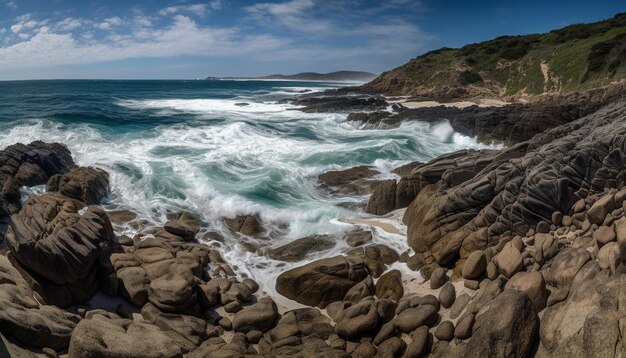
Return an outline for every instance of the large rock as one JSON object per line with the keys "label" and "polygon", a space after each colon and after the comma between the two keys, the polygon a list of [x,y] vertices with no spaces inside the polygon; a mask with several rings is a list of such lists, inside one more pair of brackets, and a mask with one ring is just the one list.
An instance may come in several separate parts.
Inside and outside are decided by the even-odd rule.
{"label": "large rock", "polygon": [[352,168],[341,170],[333,170],[322,173],[318,177],[318,181],[321,187],[335,194],[344,195],[363,195],[371,193],[372,189],[379,182],[370,178],[379,173],[374,167],[366,166],[358,166]]}
{"label": "large rock", "polygon": [[525,235],[531,229],[535,229],[540,222],[550,223],[554,212],[567,212],[578,200],[599,195],[607,188],[615,188],[622,171],[621,161],[626,155],[621,145],[621,139],[626,133],[626,114],[624,101],[615,101],[595,113],[536,135],[531,139],[503,150],[461,151],[442,156],[416,169],[397,184],[397,191],[414,198],[403,219],[408,226],[408,241],[416,252],[431,252],[439,264],[449,264],[458,257],[465,258],[472,252],[496,245],[503,239],[509,240],[515,235]]}
{"label": "large rock", "polygon": [[109,190],[109,184],[108,173],[100,169],[89,167],[80,167],[69,170],[69,172],[52,176],[48,181],[46,187],[46,192],[57,192],[68,197],[82,201],[88,205],[99,204],[102,198],[106,196]]}
{"label": "large rock", "polygon": [[395,313],[396,305],[391,301],[387,299],[383,299],[376,301],[372,298],[367,298],[343,310],[338,318],[335,330],[339,336],[349,339],[356,339],[366,335],[371,335],[377,332],[379,327],[394,317]]}
{"label": "large rock", "polygon": [[84,203],[56,194],[46,194],[39,196],[31,196],[24,204],[19,213],[12,216],[10,227],[6,235],[6,241],[19,266],[32,281],[31,285],[47,303],[66,306],[80,303],[90,298],[98,288],[98,278],[102,279],[111,273],[111,267],[107,263],[113,244],[114,236],[111,224],[105,212],[99,208],[89,207],[83,212]]}
{"label": "large rock", "polygon": [[462,272],[462,278],[467,279],[474,280],[480,278],[485,271],[487,264],[487,260],[485,254],[481,251],[473,251],[468,257],[465,261]]}
{"label": "large rock", "polygon": [[315,261],[303,266],[286,271],[279,275],[276,281],[276,288],[277,292],[288,298],[309,306],[318,306],[322,309],[332,302],[342,300],[350,289],[355,285],[367,277],[368,273],[363,262],[356,257],[335,256],[335,257]]}
{"label": "large rock", "polygon": [[103,315],[97,314],[88,319],[82,320],[76,327],[71,339],[68,352],[70,357],[143,357],[147,358],[154,357],[183,357],[183,351],[177,343],[156,326],[151,324],[135,322],[125,319],[113,319]]}
{"label": "large rock", "polygon": [[587,275],[584,280],[577,280],[577,284],[572,286],[572,290],[567,299],[547,308],[542,316],[540,333],[541,345],[536,357],[551,357],[555,358],[576,357],[606,357],[611,358],[622,357],[626,349],[626,339],[623,328],[623,318],[626,313],[624,302],[626,291],[626,275],[621,275],[617,277],[608,275],[604,272],[594,275]]}
{"label": "large rock", "polygon": [[270,297],[263,297],[256,304],[246,307],[242,310],[236,313],[232,321],[234,331],[246,333],[252,330],[255,330],[265,332],[274,327],[279,317],[277,305]]}
{"label": "large rock", "polygon": [[467,345],[467,357],[513,357],[522,358],[532,356],[537,346],[539,337],[539,318],[531,300],[525,294],[512,290],[505,290],[492,301],[484,313],[478,316],[474,325],[473,334]]}
{"label": "large rock", "polygon": [[544,273],[544,278],[547,284],[555,288],[549,298],[548,305],[558,302],[567,298],[571,285],[575,277],[587,262],[591,261],[591,256],[588,251],[582,248],[567,248],[559,253],[554,259],[550,267]]}
{"label": "large rock", "polygon": [[377,185],[369,200],[365,210],[368,213],[376,215],[383,215],[396,209],[396,180],[392,179],[383,181]]}
{"label": "large rock", "polygon": [[336,239],[328,235],[315,235],[301,238],[276,248],[268,250],[267,254],[271,259],[289,262],[296,262],[305,259],[309,254],[322,251],[328,250],[332,248],[336,245]]}
{"label": "large rock", "polygon": [[46,347],[58,350],[64,350],[69,344],[71,335],[76,325],[80,320],[79,316],[61,309],[55,306],[40,304],[34,297],[35,295],[27,283],[12,265],[6,256],[0,254],[0,332],[25,346],[40,348]]}
{"label": "large rock", "polygon": [[541,272],[539,270],[534,272],[520,272],[516,274],[506,283],[505,288],[519,291],[525,293],[532,301],[536,311],[539,312],[543,310],[546,306],[548,294],[545,281]]}
{"label": "large rock", "polygon": [[47,143],[36,141],[26,145],[20,143],[9,146],[0,152],[0,192],[0,217],[4,217],[18,212],[20,208],[20,187],[45,184],[51,176],[64,173],[75,167],[70,151],[63,145],[56,143]]}

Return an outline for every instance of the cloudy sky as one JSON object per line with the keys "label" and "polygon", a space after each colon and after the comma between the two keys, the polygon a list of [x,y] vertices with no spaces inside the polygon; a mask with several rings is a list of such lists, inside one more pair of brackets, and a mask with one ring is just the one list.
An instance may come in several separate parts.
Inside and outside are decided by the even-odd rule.
{"label": "cloudy sky", "polygon": [[456,47],[506,34],[521,34],[542,32],[574,23],[596,21],[626,10],[626,3],[622,0],[483,1],[451,0],[271,0],[261,1],[211,0],[207,1],[181,0],[160,1],[110,0],[0,0],[0,79],[73,78],[198,78],[207,76],[254,75],[308,71],[326,72],[344,69],[363,70],[378,73],[399,65],[425,51],[445,46]]}

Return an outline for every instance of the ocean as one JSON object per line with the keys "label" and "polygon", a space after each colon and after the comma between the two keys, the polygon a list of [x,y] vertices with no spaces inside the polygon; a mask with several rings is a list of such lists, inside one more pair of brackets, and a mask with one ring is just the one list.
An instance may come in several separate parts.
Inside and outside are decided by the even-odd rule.
{"label": "ocean", "polygon": [[[258,252],[252,252],[225,228],[221,217],[242,214],[259,214],[265,222],[274,224],[280,234],[255,245],[276,247],[303,236],[321,233],[340,235],[353,227],[344,219],[365,216],[357,204],[367,201],[365,196],[335,197],[318,187],[317,176],[328,170],[343,169],[359,165],[372,165],[382,172],[381,178],[397,178],[390,170],[412,161],[427,161],[441,154],[464,148],[485,148],[473,139],[456,134],[446,121],[435,125],[413,120],[393,129],[370,129],[346,122],[346,113],[303,113],[295,106],[279,101],[301,94],[343,86],[336,83],[278,81],[99,81],[59,81],[0,82],[0,148],[18,142],[27,143],[36,140],[64,143],[69,147],[78,165],[100,167],[110,173],[111,193],[102,205],[109,210],[129,210],[137,213],[143,226],[163,225],[169,212],[187,210],[199,214],[208,225],[202,231],[217,231],[225,236],[225,242],[207,242],[219,250],[241,275],[254,278],[271,292],[276,274],[294,265],[271,260]],[[405,237],[378,230],[374,239],[402,251],[408,248]],[[116,228],[117,233],[133,235],[138,227],[129,225]],[[43,187],[24,188],[24,195],[43,191]],[[340,243],[326,256],[347,248]]]}

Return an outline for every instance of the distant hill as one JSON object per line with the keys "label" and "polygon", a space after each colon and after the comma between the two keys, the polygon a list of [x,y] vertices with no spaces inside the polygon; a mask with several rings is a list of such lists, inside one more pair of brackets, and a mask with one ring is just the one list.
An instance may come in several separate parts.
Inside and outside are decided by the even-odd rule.
{"label": "distant hill", "polygon": [[315,81],[344,82],[367,82],[377,77],[377,75],[368,72],[354,71],[336,71],[338,72],[326,73],[306,72],[290,75],[276,74],[259,77],[209,77],[206,79],[215,80],[243,79],[286,80]]}
{"label": "distant hill", "polygon": [[547,93],[566,93],[600,87],[626,78],[626,13],[621,13],[610,19],[594,23],[573,25],[547,33],[522,36],[505,36],[481,43],[467,45],[459,49],[444,48],[426,53],[395,69],[384,73],[360,88],[367,91],[397,95],[423,96],[438,99],[465,99],[485,97],[516,99]]}

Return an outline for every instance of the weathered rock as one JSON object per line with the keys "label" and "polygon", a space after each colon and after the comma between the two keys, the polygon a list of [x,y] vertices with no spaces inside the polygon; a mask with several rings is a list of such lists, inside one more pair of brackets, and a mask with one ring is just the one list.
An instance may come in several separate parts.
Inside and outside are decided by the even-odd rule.
{"label": "weathered rock", "polygon": [[174,235],[178,236],[182,238],[186,241],[190,241],[194,239],[200,229],[202,225],[200,218],[193,214],[186,212],[182,212],[184,213],[177,214],[175,219],[170,220],[164,225],[164,229],[168,232]]}
{"label": "weathered rock", "polygon": [[614,194],[610,194],[602,197],[592,205],[590,209],[587,212],[587,216],[592,224],[601,225],[604,221],[607,215],[615,209],[614,198]]}
{"label": "weathered rock", "polygon": [[379,173],[374,167],[366,166],[359,166],[343,170],[333,170],[322,173],[317,177],[321,187],[335,194],[344,195],[362,195],[369,194],[378,181],[370,178]]}
{"label": "weathered rock", "polygon": [[510,242],[505,244],[503,249],[499,254],[495,256],[494,261],[500,272],[501,273],[508,278],[512,277],[516,272],[520,271],[523,266],[523,259],[519,250]]}
{"label": "weathered rock", "polygon": [[396,209],[396,180],[391,179],[383,181],[377,185],[366,207],[365,212],[376,215],[383,215]]}
{"label": "weathered rock", "polygon": [[185,353],[196,349],[204,340],[208,339],[207,332],[207,324],[205,320],[192,316],[166,313],[160,312],[153,304],[148,303],[142,308],[141,313],[144,320],[158,327],[168,336],[176,342]]}
{"label": "weathered rock", "polygon": [[275,302],[269,297],[260,298],[257,303],[247,307],[235,314],[232,322],[234,331],[246,333],[252,330],[257,330],[263,332],[267,331],[274,327],[279,317],[278,310]]}
{"label": "weathered rock", "polygon": [[381,343],[378,347],[378,351],[376,357],[385,358],[400,357],[404,352],[407,346],[407,344],[401,339],[397,337],[392,337]]}
{"label": "weathered rock", "polygon": [[65,307],[80,303],[91,298],[98,288],[98,278],[108,275],[112,271],[107,262],[112,249],[114,237],[112,226],[103,210],[90,206],[83,214],[79,212],[83,207],[84,203],[55,194],[45,194],[40,196],[31,196],[24,204],[19,213],[12,216],[10,228],[6,235],[6,241],[15,258],[18,269],[25,268],[28,272],[22,270],[29,280],[31,285],[47,303]]}
{"label": "weathered rock", "polygon": [[601,247],[606,244],[615,240],[616,237],[615,232],[612,227],[602,226],[600,226],[593,234],[593,236],[596,241],[598,245],[598,247]]}
{"label": "weathered rock", "polygon": [[487,260],[485,254],[481,251],[473,251],[467,258],[463,266],[462,277],[466,279],[474,280],[480,278],[485,271],[487,264]]}
{"label": "weathered rock", "polygon": [[545,280],[548,285],[556,287],[548,299],[548,306],[563,300],[567,297],[572,282],[579,271],[591,258],[589,252],[582,248],[567,248],[560,252],[554,259],[550,267],[543,274]]}
{"label": "weathered rock", "polygon": [[234,218],[224,218],[224,221],[229,228],[234,232],[242,234],[248,236],[256,236],[262,233],[263,230],[261,220],[258,216],[254,215],[244,215],[242,216],[237,216]]}
{"label": "weathered rock", "polygon": [[526,295],[514,290],[506,290],[493,300],[485,312],[478,317],[474,326],[474,332],[467,346],[467,356],[474,357],[527,357],[532,356],[536,348],[539,337],[539,318],[530,299]]}
{"label": "weathered rock", "polygon": [[50,305],[43,305],[35,300],[33,292],[17,270],[12,265],[6,256],[0,254],[0,332],[25,346],[41,348],[47,347],[59,350],[67,348],[73,331],[76,325],[80,320],[79,316]]}
{"label": "weathered rock", "polygon": [[279,275],[276,282],[276,288],[277,292],[300,303],[311,306],[318,306],[322,308],[326,307],[331,302],[342,300],[350,289],[355,285],[367,277],[368,273],[362,261],[350,261],[356,259],[352,257],[336,256],[335,257],[319,260],[300,267],[289,270]]}
{"label": "weathered rock", "polygon": [[361,246],[368,243],[372,241],[373,235],[370,230],[356,229],[345,234],[344,239],[349,246],[354,247]]}
{"label": "weathered rock", "polygon": [[510,289],[519,291],[525,293],[531,300],[537,312],[542,311],[546,306],[548,294],[545,281],[541,272],[536,271],[534,272],[520,272],[514,275],[506,284],[505,289]]}
{"label": "weathered rock", "polygon": [[623,154],[619,139],[626,130],[622,123],[626,118],[623,101],[617,101],[592,114],[536,135],[530,140],[500,151],[461,151],[445,155],[415,169],[410,176],[401,180],[396,186],[410,188],[414,199],[405,214],[404,221],[408,226],[408,241],[416,252],[431,252],[440,265],[451,263],[457,257],[466,258],[472,251],[483,250],[514,234],[524,235],[541,222],[550,222],[554,211],[568,212],[574,203],[583,198],[598,194],[617,185],[616,176],[619,171],[612,164]]}
{"label": "weathered rock", "polygon": [[381,276],[378,280],[376,284],[376,296],[381,299],[386,298],[396,301],[401,298],[404,294],[404,289],[402,283],[402,278],[400,270],[393,270],[387,272]]}
{"label": "weathered rock", "polygon": [[77,325],[71,339],[68,352],[70,357],[183,357],[183,351],[179,345],[156,326],[145,323],[140,323],[124,319],[111,319],[102,315],[95,315],[90,319],[84,319]]}
{"label": "weathered rock", "polygon": [[421,326],[416,329],[412,334],[411,341],[408,345],[404,354],[403,357],[410,358],[415,358],[426,357],[430,351],[432,344],[432,337],[428,330],[428,326]]}
{"label": "weathered rock", "polygon": [[470,313],[459,319],[456,326],[454,330],[454,337],[461,339],[465,339],[471,336],[475,320],[475,315]]}
{"label": "weathered rock", "polygon": [[328,250],[334,247],[336,243],[336,239],[328,235],[315,235],[298,239],[290,242],[282,246],[270,250],[266,253],[271,259],[289,262],[295,262],[304,260],[309,254],[322,251]]}
{"label": "weathered rock", "polygon": [[89,167],[78,167],[72,169],[66,173],[52,176],[48,181],[46,187],[46,192],[58,192],[63,195],[83,202],[88,205],[99,204],[102,198],[106,196],[109,190],[109,184],[108,173],[100,169]]}
{"label": "weathered rock", "polygon": [[70,151],[63,145],[56,143],[45,143],[38,140],[27,145],[19,143],[9,146],[0,152],[0,192],[0,217],[5,217],[18,212],[21,207],[20,187],[45,184],[51,176],[65,173],[75,167]]}

